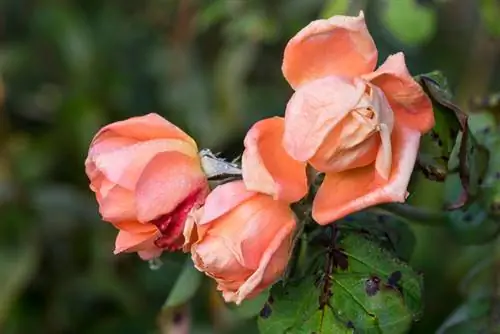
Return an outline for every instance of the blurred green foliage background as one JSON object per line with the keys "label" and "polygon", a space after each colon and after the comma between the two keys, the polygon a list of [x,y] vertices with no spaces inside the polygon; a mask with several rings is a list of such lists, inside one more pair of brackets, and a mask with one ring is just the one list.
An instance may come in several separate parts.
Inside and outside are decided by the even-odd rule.
{"label": "blurred green foliage background", "polygon": [[[134,254],[112,255],[115,231],[112,226],[99,220],[95,201],[88,187],[83,165],[89,142],[99,128],[109,122],[156,111],[197,138],[199,145],[233,158],[241,152],[243,136],[252,123],[263,117],[281,114],[292,91],[283,78],[280,69],[283,49],[288,39],[311,20],[341,13],[356,15],[363,8],[370,29],[378,46],[381,63],[389,54],[404,50],[412,74],[440,69],[447,75],[456,95],[456,102],[467,110],[471,99],[500,89],[500,7],[496,1],[456,0],[273,0],[105,0],[2,0],[0,4],[0,300],[0,333],[182,333],[182,324],[192,318],[192,333],[213,333],[236,330],[240,333],[257,333],[253,321],[239,322],[236,315],[226,314],[208,282],[197,295],[190,311],[174,322],[159,311],[182,268],[184,257],[180,254],[164,256],[164,266],[154,271]],[[440,226],[413,226],[419,240],[411,265],[424,272],[426,289],[424,318],[412,328],[414,333],[433,333],[462,299],[457,285],[472,266],[486,256],[489,246],[462,246]],[[442,185],[423,181],[411,200],[421,205],[441,208]]]}

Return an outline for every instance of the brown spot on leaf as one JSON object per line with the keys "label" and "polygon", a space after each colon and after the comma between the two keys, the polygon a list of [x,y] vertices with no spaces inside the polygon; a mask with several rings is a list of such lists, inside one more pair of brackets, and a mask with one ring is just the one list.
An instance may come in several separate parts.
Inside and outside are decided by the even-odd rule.
{"label": "brown spot on leaf", "polygon": [[365,281],[365,290],[368,296],[374,296],[380,289],[380,278],[376,277],[377,276],[373,276],[371,277]]}

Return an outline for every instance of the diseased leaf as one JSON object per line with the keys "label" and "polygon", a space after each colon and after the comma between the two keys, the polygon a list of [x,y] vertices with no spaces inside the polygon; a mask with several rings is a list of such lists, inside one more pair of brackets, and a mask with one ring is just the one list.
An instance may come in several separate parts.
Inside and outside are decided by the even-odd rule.
{"label": "diseased leaf", "polygon": [[268,317],[259,317],[259,329],[262,334],[274,334],[285,333],[293,328],[299,328],[305,324],[318,310],[318,301],[320,293],[316,287],[312,275],[296,282],[288,284],[286,288],[279,284],[274,285],[272,289],[271,294],[273,301],[269,306],[269,312]]}
{"label": "diseased leaf", "polygon": [[466,115],[455,105],[451,102],[451,96],[446,79],[440,72],[432,72],[430,73],[421,75],[416,78],[421,84],[433,103],[435,119],[435,125],[433,129],[422,137],[420,147],[417,163],[417,167],[421,169],[423,173],[428,179],[441,182],[444,181],[448,172],[448,163],[455,144],[458,133],[464,128],[466,120]]}
{"label": "diseased leaf", "polygon": [[[355,232],[340,229],[338,243],[329,245],[324,260],[316,265],[316,278],[312,275],[297,279],[285,286],[276,284],[271,291],[271,300],[265,305],[266,312],[259,319],[259,330],[264,333],[406,333],[414,319],[418,319],[421,312],[422,277],[414,272],[407,264],[393,257],[391,253],[374,242]],[[335,239],[337,233],[329,236]]]}
{"label": "diseased leaf", "polygon": [[393,215],[385,213],[376,213],[383,210],[375,209],[369,210],[352,214],[340,221],[335,223],[340,230],[352,230],[364,233],[366,237],[373,238],[373,240],[378,242],[387,249],[394,252],[402,260],[408,261],[413,253],[416,241],[414,233],[405,222]]}
{"label": "diseased leaf", "polygon": [[475,119],[467,117],[465,113],[452,102],[450,93],[445,79],[440,72],[433,72],[416,77],[433,102],[436,124],[432,130],[422,138],[417,165],[430,180],[445,181],[453,172],[459,175],[462,189],[455,192],[460,194],[449,206],[450,210],[459,208],[468,203],[478,196],[479,187],[484,177],[488,163],[489,153],[486,147],[478,141],[473,130],[477,128],[478,124],[468,125],[477,122]]}
{"label": "diseased leaf", "polygon": [[[414,271],[410,266],[394,257],[387,251],[376,244],[357,234],[349,234],[339,241],[338,247],[342,248],[342,252],[348,257],[348,265],[347,272],[354,273],[367,273],[378,276],[382,282],[401,288],[402,296],[407,307],[415,320],[420,317],[422,309],[421,295],[423,287],[423,278]],[[396,282],[389,282],[397,277]]]}

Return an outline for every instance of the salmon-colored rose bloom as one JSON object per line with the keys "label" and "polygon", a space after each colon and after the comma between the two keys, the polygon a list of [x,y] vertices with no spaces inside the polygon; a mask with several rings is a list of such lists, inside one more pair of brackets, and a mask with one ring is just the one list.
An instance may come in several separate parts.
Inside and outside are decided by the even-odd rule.
{"label": "salmon-colored rose bloom", "polygon": [[204,272],[216,280],[226,302],[234,302],[239,305],[243,300],[256,296],[280,278],[286,268],[290,255],[292,240],[296,225],[295,218],[293,213],[286,202],[273,200],[271,196],[265,194],[248,191],[242,181],[234,181],[217,187],[209,195],[202,210],[201,219],[196,223],[198,241],[192,245],[191,250],[193,260],[197,269]]}
{"label": "salmon-colored rose bloom", "polygon": [[85,164],[87,174],[90,180],[90,187],[95,193],[103,220],[110,222],[120,230],[116,239],[115,253],[126,252],[138,252],[143,259],[149,259],[159,256],[163,250],[176,250],[181,248],[185,242],[183,234],[185,223],[195,209],[202,205],[208,192],[208,182],[202,170],[195,141],[180,129],[155,113],[132,118],[107,125],[98,132],[92,141]]}
{"label": "salmon-colored rose bloom", "polygon": [[403,53],[390,56],[376,71],[377,50],[373,40],[368,32],[362,11],[358,17],[336,16],[329,19],[312,22],[291,39],[285,49],[282,69],[285,77],[295,91],[286,108],[285,117],[266,119],[256,124],[247,134],[243,164],[243,175],[249,189],[270,194],[279,199],[295,201],[306,194],[304,169],[307,162],[318,171],[326,173],[313,204],[313,217],[319,224],[328,224],[349,214],[377,204],[389,202],[404,202],[407,196],[407,188],[417,155],[421,135],[434,127],[434,117],[431,101],[407,70]]}

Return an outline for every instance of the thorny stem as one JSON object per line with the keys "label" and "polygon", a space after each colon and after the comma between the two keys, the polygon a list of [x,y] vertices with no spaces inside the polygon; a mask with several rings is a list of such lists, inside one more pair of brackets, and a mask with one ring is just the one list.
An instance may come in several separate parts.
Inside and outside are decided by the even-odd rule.
{"label": "thorny stem", "polygon": [[331,278],[333,270],[335,266],[335,259],[334,255],[335,249],[335,243],[338,231],[337,227],[333,225],[329,225],[328,227],[331,233],[330,244],[329,242],[326,258],[324,270],[323,284],[322,288],[322,292],[319,298],[319,305],[321,310],[328,305],[330,297],[332,296],[331,285],[332,287],[332,282]]}

